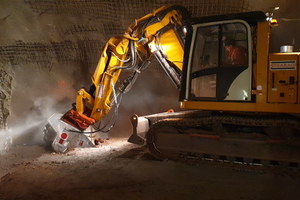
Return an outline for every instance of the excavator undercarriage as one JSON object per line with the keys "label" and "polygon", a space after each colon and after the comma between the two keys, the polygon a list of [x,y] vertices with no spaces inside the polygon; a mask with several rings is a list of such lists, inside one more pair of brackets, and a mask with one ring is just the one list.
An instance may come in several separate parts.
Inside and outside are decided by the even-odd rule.
{"label": "excavator undercarriage", "polygon": [[[300,150],[300,116],[278,114],[258,113],[243,113],[204,111],[182,111],[184,112],[164,113],[145,116],[138,118],[134,115],[133,125],[134,129],[133,132],[146,138],[146,144],[150,152],[158,159],[168,159],[187,162],[185,161],[189,160],[193,162],[198,161],[211,161],[221,163],[241,164],[248,167],[258,166],[262,169],[273,167],[286,169],[287,168],[300,170],[300,160],[299,156]],[[145,131],[145,128],[140,128],[139,126],[145,127],[145,123],[149,123],[149,128],[146,132],[138,132],[138,129]],[[140,118],[143,124],[137,124]]]}

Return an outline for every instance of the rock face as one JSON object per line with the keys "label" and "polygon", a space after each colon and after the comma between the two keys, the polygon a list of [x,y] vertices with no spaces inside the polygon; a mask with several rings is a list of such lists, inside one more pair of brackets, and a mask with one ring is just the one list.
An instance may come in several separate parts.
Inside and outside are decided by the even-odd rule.
{"label": "rock face", "polygon": [[13,77],[13,73],[8,69],[3,66],[0,66],[0,110],[0,129],[4,129],[6,128],[7,118],[9,115],[9,111],[11,100],[13,87],[12,85]]}
{"label": "rock face", "polygon": [[11,70],[6,67],[6,69],[4,66],[0,66],[0,131],[0,154],[5,151],[9,148],[12,142],[12,140],[11,136],[7,133],[6,128],[7,130],[7,119],[10,113],[10,106],[12,95],[13,85],[12,80],[13,82],[13,74]]}

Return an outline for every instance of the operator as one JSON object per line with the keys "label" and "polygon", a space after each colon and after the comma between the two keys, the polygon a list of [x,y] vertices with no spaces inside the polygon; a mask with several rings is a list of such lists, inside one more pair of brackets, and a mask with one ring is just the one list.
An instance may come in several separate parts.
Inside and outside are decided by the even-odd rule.
{"label": "operator", "polygon": [[245,47],[236,45],[236,41],[232,38],[230,37],[226,37],[224,41],[224,46],[227,53],[227,62],[226,60],[224,64],[237,65],[247,65],[248,63],[248,55],[247,50]]}

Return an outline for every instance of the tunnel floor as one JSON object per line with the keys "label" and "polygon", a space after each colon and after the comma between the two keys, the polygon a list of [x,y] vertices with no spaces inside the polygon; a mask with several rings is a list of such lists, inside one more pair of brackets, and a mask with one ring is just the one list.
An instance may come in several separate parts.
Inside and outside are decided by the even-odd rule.
{"label": "tunnel floor", "polygon": [[148,153],[146,148],[130,144],[124,138],[112,138],[101,144],[98,148],[76,149],[64,154],[59,154],[47,151],[43,146],[12,146],[2,157],[0,165],[0,196],[2,200],[13,199],[97,199],[159,199],[240,199],[300,199],[300,180],[289,176],[264,173],[241,171],[219,167],[211,167],[207,165],[194,165],[167,160],[161,161],[156,160]]}

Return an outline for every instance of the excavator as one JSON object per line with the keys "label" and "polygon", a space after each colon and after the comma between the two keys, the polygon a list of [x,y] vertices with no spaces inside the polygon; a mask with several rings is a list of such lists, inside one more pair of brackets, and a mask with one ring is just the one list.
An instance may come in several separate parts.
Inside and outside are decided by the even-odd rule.
{"label": "excavator", "polygon": [[[64,114],[55,114],[49,118],[44,130],[44,141],[52,145],[55,152],[65,152],[77,147],[89,147],[97,145],[102,133],[107,133],[113,126],[122,95],[129,91],[140,73],[155,59],[159,63],[179,91],[179,100],[182,110],[175,112],[171,110],[167,112],[152,114],[144,116],[133,115],[130,119],[133,127],[133,132],[128,141],[135,144],[146,145],[152,155],[160,159],[186,159],[191,158],[195,160],[211,159],[226,162],[236,162],[254,165],[276,165],[280,164],[291,167],[298,167],[300,160],[300,89],[298,85],[299,73],[300,52],[293,52],[291,46],[284,46],[279,53],[269,53],[270,31],[279,24],[264,12],[256,11],[196,18],[192,18],[186,8],[177,5],[162,7],[143,17],[131,24],[123,36],[112,37],[105,45],[96,69],[92,77],[92,83],[89,90],[82,88],[77,93],[76,100],[71,109]],[[243,53],[227,52],[235,47],[243,48]],[[130,72],[128,77],[121,80],[121,74],[125,71]],[[234,56],[245,56],[239,61],[234,61]],[[107,123],[102,121],[108,117]]]}

